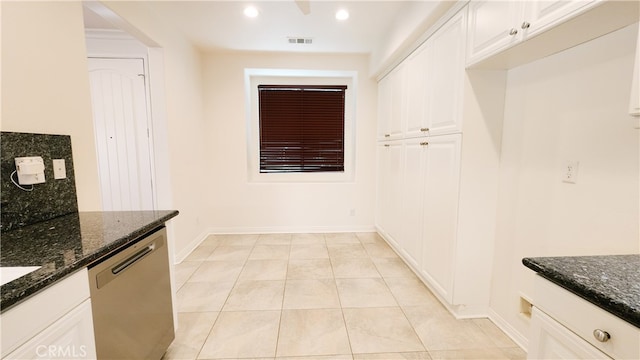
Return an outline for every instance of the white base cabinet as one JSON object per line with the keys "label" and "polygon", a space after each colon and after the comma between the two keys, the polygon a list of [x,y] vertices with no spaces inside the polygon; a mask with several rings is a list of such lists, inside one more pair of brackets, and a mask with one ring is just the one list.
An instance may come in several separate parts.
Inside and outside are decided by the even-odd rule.
{"label": "white base cabinet", "polygon": [[31,359],[95,359],[96,355],[94,342],[91,306],[90,300],[88,299],[51,325],[14,351],[5,357],[5,359],[14,359],[18,360]]}
{"label": "white base cabinet", "polygon": [[569,360],[582,359],[610,359],[609,357],[572,332],[537,308],[533,306],[530,329],[529,350],[527,355],[529,360],[538,359],[565,359]]}
{"label": "white base cabinet", "polygon": [[[533,307],[528,350],[528,359],[640,359],[640,329],[540,276],[536,275],[534,279],[534,291],[532,299]],[[604,341],[595,337],[595,331],[607,333],[609,337]]]}
{"label": "white base cabinet", "polygon": [[87,268],[73,274],[3,313],[0,317],[2,348],[2,359],[96,359],[96,353]]}

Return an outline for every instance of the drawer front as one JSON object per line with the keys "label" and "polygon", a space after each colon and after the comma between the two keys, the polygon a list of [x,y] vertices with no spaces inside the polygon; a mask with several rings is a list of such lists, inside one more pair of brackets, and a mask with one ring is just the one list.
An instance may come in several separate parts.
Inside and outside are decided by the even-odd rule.
{"label": "drawer front", "polygon": [[[640,329],[613,315],[555,284],[537,275],[534,282],[534,295],[533,302],[535,306],[591,344],[614,359],[640,359]],[[605,342],[598,341],[592,333],[597,329],[605,331],[610,335],[610,339]]]}

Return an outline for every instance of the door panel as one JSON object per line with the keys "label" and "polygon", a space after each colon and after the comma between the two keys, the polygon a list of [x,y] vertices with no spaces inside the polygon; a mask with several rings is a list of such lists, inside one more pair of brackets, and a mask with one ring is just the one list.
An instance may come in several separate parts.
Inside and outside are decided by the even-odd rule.
{"label": "door panel", "polygon": [[94,123],[103,209],[107,211],[130,210],[154,210],[154,194],[152,180],[152,167],[148,125],[147,100],[144,79],[144,65],[142,59],[105,59],[89,58],[89,67]]}
{"label": "door panel", "polygon": [[422,266],[423,274],[427,277],[446,300],[452,303],[453,299],[453,277],[454,255],[457,233],[460,158],[461,142],[461,135],[452,135],[436,136],[428,138],[427,153],[425,172],[425,183],[423,229],[423,249]]}

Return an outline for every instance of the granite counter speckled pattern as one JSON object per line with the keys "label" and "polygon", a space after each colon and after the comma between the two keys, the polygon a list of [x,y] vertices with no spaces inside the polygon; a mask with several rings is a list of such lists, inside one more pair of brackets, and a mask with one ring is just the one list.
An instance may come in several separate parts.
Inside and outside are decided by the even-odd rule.
{"label": "granite counter speckled pattern", "polygon": [[575,257],[550,257],[524,258],[522,261],[525,266],[537,272],[543,277],[611,313],[640,328],[640,254],[636,255],[583,256]]}
{"label": "granite counter speckled pattern", "polygon": [[[67,135],[58,135],[6,132],[0,132],[0,197],[2,210],[0,214],[0,229],[1,233],[20,227],[47,220],[78,211],[72,153],[71,137]],[[29,191],[25,191],[20,189],[12,183],[11,177],[16,169],[15,157],[38,156],[43,157],[45,168],[44,172],[46,183],[25,186]],[[66,179],[54,179],[52,159],[65,159]]]}
{"label": "granite counter speckled pattern", "polygon": [[0,307],[2,312],[14,305],[70,274],[89,265],[114,250],[138,240],[140,236],[156,229],[178,214],[177,210],[165,211],[96,212],[83,212],[71,214],[23,227],[3,233],[0,245],[0,266],[42,266],[37,270],[1,286],[0,291],[1,298]]}

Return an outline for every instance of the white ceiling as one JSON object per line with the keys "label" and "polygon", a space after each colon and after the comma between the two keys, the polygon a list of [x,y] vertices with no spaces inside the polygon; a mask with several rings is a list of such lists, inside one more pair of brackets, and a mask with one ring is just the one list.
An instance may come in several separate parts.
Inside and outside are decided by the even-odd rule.
{"label": "white ceiling", "polygon": [[[395,26],[399,16],[413,1],[336,1],[314,0],[310,2],[311,11],[309,15],[304,15],[293,0],[271,1],[215,1],[208,1],[149,1],[144,4],[150,13],[180,31],[197,46],[204,50],[232,50],[343,53],[370,53],[385,39],[391,27]],[[109,26],[95,14],[86,14],[85,23],[88,28],[104,28]],[[260,15],[253,19],[243,16],[243,10],[248,5],[254,5],[259,9]],[[304,37],[313,39],[313,44],[288,44],[288,37]],[[350,13],[350,18],[342,22],[335,19],[335,14],[338,9],[347,9]]]}

